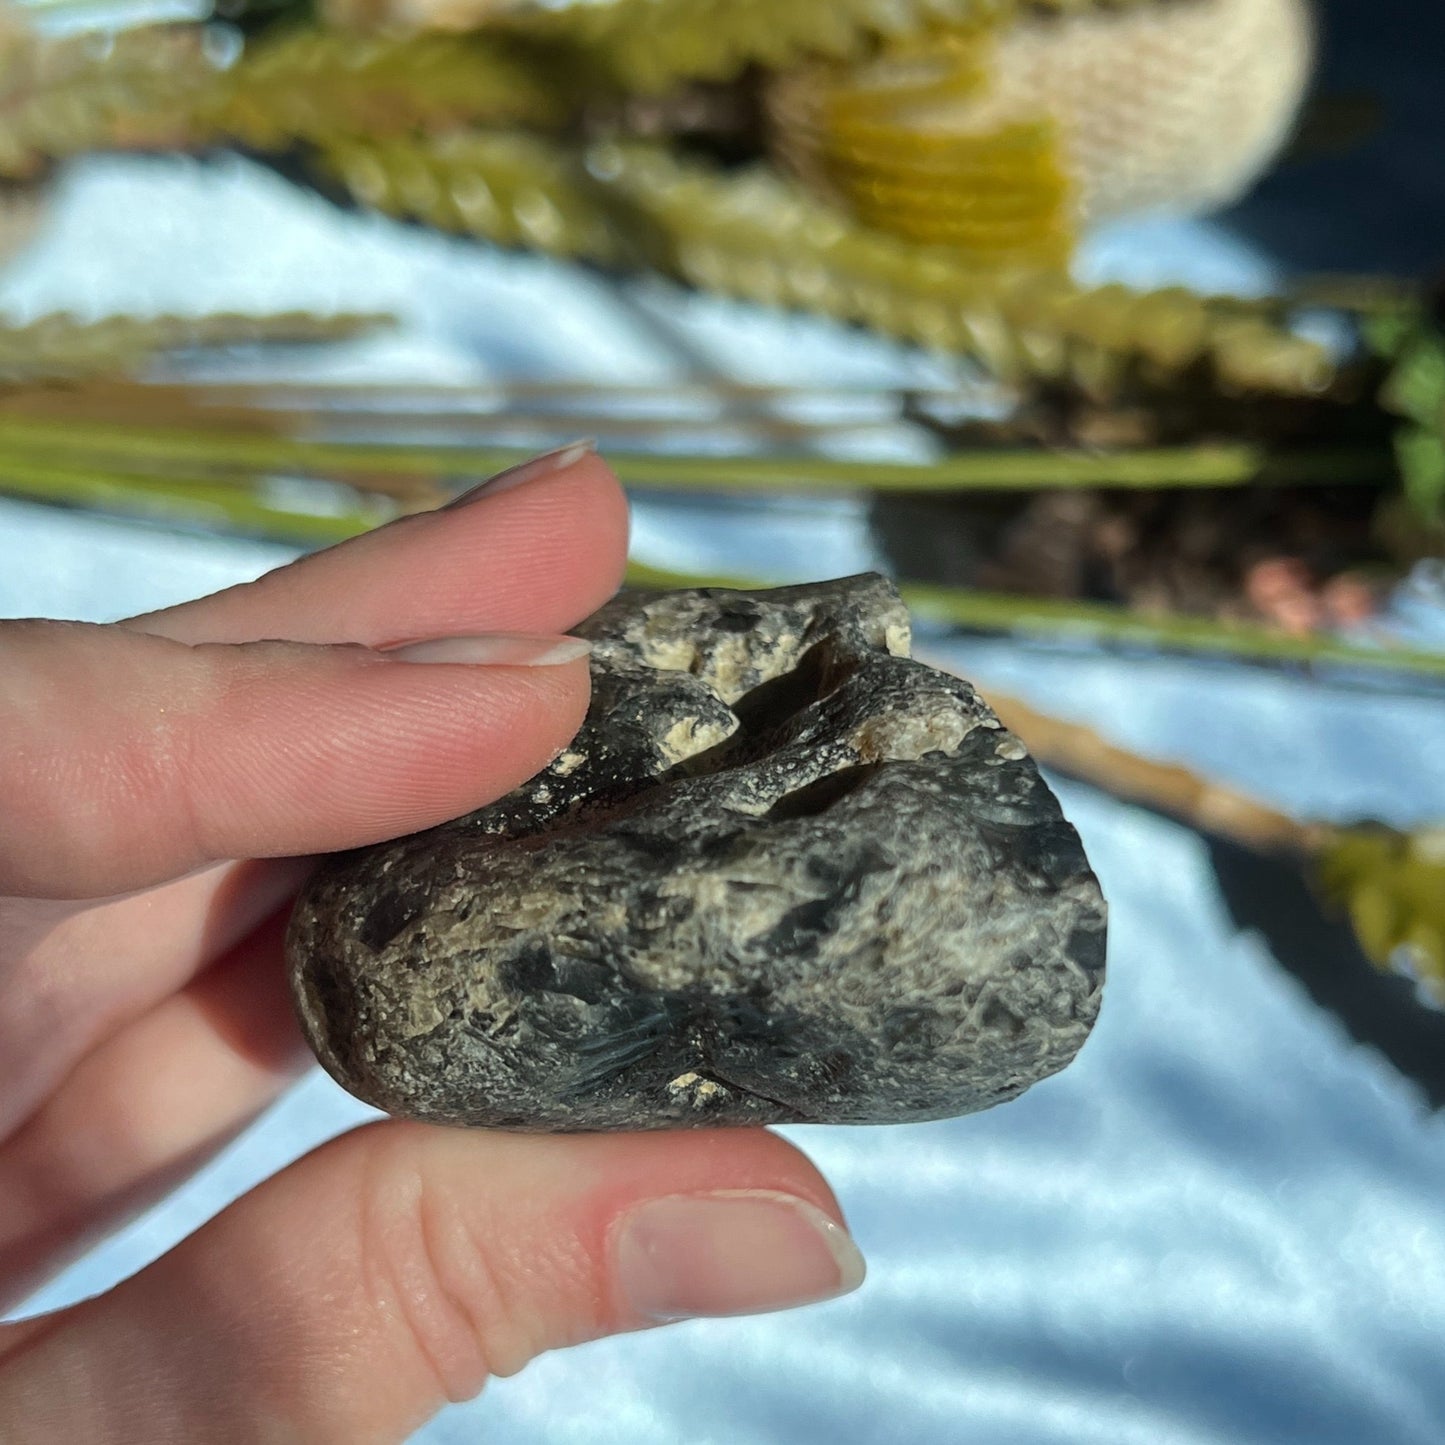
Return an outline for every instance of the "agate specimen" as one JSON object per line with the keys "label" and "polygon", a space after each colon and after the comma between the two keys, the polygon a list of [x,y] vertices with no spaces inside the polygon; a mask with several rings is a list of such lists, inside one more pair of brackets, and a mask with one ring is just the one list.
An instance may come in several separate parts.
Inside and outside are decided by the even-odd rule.
{"label": "agate specimen", "polygon": [[425,832],[325,859],[297,903],[287,943],[294,990],[306,1034],[325,1068],[354,1094],[396,1115],[461,1125],[559,1131],[785,1122],[878,1123],[956,1116],[1010,1099],[1072,1060],[1096,1018],[1104,977],[1105,905],[1078,838],[1026,752],[967,683],[909,659],[909,616],[887,580],[869,576],[754,593],[712,589],[620,596],[577,630],[593,641],[593,701],[583,730],[545,772],[494,805]]}

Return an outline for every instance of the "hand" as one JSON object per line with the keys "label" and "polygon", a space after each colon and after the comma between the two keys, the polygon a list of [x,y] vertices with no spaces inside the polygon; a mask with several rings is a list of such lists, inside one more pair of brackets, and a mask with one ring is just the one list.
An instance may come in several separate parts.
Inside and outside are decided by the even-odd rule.
{"label": "hand", "polygon": [[[0,623],[0,965],[0,1294],[12,1305],[68,1259],[165,1193],[252,1119],[307,1062],[284,984],[280,945],[289,901],[312,855],[423,828],[487,803],[544,766],[580,724],[588,696],[584,662],[521,663],[547,645],[484,640],[495,633],[558,634],[614,591],[625,551],[625,502],[595,456],[539,459],[465,505],[404,520],[215,596],[111,626],[35,621]],[[143,1272],[92,1302],[0,1328],[0,1413],[10,1442],[358,1442],[399,1440],[440,1407],[551,1348],[688,1315],[749,1312],[825,1297],[856,1285],[862,1272],[827,1186],[797,1150],[761,1130],[583,1137],[493,1135],[388,1121],[355,1130],[281,1172]],[[446,661],[400,661],[377,650],[422,639],[455,638]]]}

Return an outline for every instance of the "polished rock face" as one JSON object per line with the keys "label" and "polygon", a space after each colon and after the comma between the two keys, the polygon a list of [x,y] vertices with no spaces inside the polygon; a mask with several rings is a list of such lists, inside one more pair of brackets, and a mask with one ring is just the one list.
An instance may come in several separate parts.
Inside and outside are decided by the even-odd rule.
{"label": "polished rock face", "polygon": [[908,615],[889,582],[870,576],[756,593],[714,589],[620,596],[577,631],[593,640],[593,701],[582,732],[545,772],[497,803],[432,830],[325,860],[296,905],[287,946],[302,1025],[324,1066],[352,1093],[395,1114],[453,1124],[564,1131],[790,1122],[881,1123],[954,1116],[1005,1101],[1072,1060],[1097,1016],[1104,974],[1105,905],[1078,838],[1029,757],[968,684],[908,658]]}

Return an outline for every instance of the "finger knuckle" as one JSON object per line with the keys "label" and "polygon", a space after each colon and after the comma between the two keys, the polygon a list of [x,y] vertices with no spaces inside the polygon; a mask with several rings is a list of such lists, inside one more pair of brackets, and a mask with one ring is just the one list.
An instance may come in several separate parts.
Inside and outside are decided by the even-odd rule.
{"label": "finger knuckle", "polygon": [[521,1343],[511,1294],[494,1266],[493,1250],[473,1235],[465,1204],[428,1171],[425,1150],[404,1137],[377,1140],[370,1168],[363,1224],[363,1256],[369,1296],[396,1326],[399,1347],[409,1352],[440,1395],[456,1402],[476,1395],[490,1375],[511,1373]]}

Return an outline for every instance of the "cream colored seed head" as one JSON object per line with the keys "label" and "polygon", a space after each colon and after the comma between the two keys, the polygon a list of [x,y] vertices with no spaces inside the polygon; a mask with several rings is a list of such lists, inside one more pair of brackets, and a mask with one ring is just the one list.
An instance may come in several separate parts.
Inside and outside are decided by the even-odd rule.
{"label": "cream colored seed head", "polygon": [[1311,71],[1315,37],[1307,0],[1176,0],[1113,12],[1099,11],[1033,19],[1008,28],[999,36],[988,108],[1001,115],[1051,113],[1064,127],[1068,171],[1075,178],[1084,219],[1095,220],[1158,207],[1195,213],[1227,204],[1241,195],[1272,161],[1292,129]]}

